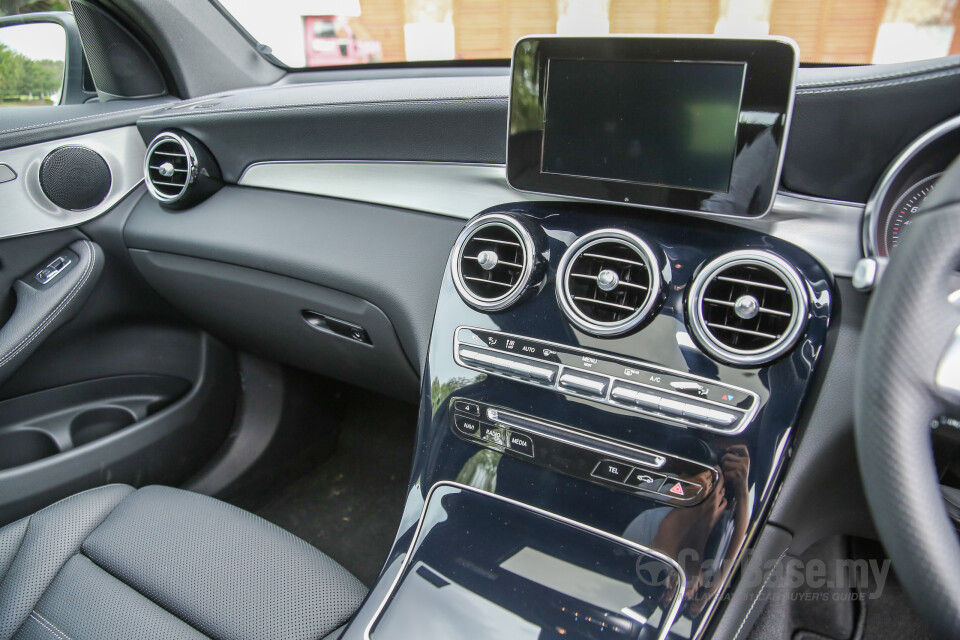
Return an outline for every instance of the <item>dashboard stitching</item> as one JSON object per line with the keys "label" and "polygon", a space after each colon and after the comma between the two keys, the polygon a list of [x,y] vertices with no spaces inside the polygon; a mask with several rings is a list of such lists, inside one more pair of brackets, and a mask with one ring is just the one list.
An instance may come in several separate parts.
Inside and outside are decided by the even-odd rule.
{"label": "dashboard stitching", "polygon": [[865,76],[843,80],[820,82],[802,83],[797,85],[798,89],[835,86],[853,84],[861,84],[872,83],[883,80],[905,77],[927,75],[945,69],[960,67],[960,63],[954,62],[938,65],[921,70],[906,71],[873,76]]}
{"label": "dashboard stitching", "polygon": [[738,640],[739,636],[750,617],[754,608],[759,601],[769,582],[774,573],[787,552],[786,548],[780,555],[768,574],[747,612],[741,622],[734,637],[734,640]]}
{"label": "dashboard stitching", "polygon": [[11,129],[6,129],[0,130],[0,136],[10,133],[41,128],[78,121],[99,118],[105,118],[116,115],[138,111],[156,110],[158,105],[152,105],[148,107],[139,107],[116,111],[100,113],[57,121],[25,126]]}
{"label": "dashboard stitching", "polygon": [[141,118],[142,121],[164,121],[212,115],[238,113],[261,113],[287,111],[350,107],[373,107],[403,105],[433,105],[473,103],[477,104],[507,102],[507,96],[499,97],[460,99],[453,98],[432,100],[402,100],[371,102],[354,101],[339,103],[314,104],[278,105],[266,107],[240,107],[189,113],[182,113],[174,115],[166,114],[151,115]]}
{"label": "dashboard stitching", "polygon": [[855,86],[837,87],[811,90],[805,89],[798,90],[796,93],[806,95],[833,93],[851,91],[868,90],[901,85],[942,78],[960,74],[960,66],[949,70],[917,77],[910,78],[889,82],[873,83],[863,86]]}

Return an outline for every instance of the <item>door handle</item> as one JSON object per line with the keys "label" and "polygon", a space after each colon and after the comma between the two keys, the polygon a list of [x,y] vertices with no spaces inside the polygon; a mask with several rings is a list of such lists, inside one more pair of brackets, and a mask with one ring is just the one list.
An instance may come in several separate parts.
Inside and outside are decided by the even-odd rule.
{"label": "door handle", "polygon": [[16,305],[12,315],[0,330],[0,385],[7,381],[16,370],[40,345],[52,333],[75,316],[88,298],[100,276],[104,263],[103,250],[94,242],[84,239],[72,243],[65,249],[51,256],[14,283]]}

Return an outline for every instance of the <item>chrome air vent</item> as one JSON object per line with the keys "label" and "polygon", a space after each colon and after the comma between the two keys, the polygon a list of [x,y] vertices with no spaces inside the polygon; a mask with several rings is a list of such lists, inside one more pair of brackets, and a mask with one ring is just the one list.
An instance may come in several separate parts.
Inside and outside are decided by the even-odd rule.
{"label": "chrome air vent", "polygon": [[471,306],[484,311],[502,310],[515,302],[523,293],[530,279],[534,258],[533,242],[528,232],[516,221],[508,216],[500,214],[489,214],[474,220],[461,233],[455,245],[452,267],[454,283],[460,294]]}
{"label": "chrome air vent", "polygon": [[635,235],[613,229],[591,232],[577,240],[564,255],[558,268],[557,285],[559,302],[572,323],[590,333],[603,336],[621,334],[635,327],[647,317],[660,298],[661,281],[658,262],[651,248]]}
{"label": "chrome air vent", "polygon": [[797,271],[776,255],[762,251],[745,250],[726,254],[704,266],[694,280],[688,299],[688,318],[692,332],[704,349],[718,359],[736,364],[750,365],[768,362],[782,355],[792,348],[805,328],[808,316],[808,298],[805,286]]}
{"label": "chrome air vent", "polygon": [[147,188],[154,197],[164,203],[172,203],[178,201],[185,195],[196,176],[197,168],[197,156],[189,142],[181,136],[173,133],[165,132],[155,137],[148,147],[145,158],[144,175]]}

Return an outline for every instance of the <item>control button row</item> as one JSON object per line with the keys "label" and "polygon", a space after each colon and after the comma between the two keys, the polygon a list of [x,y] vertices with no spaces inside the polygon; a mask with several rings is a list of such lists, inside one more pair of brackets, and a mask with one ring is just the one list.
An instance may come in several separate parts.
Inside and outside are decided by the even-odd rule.
{"label": "control button row", "polygon": [[611,391],[611,399],[619,403],[627,405],[633,405],[646,410],[658,411],[667,415],[685,418],[706,423],[712,425],[727,427],[738,421],[739,415],[735,413],[711,408],[703,405],[683,402],[649,393],[645,388],[619,383],[615,383]]}
{"label": "control button row", "polygon": [[696,497],[702,490],[702,485],[672,478],[643,469],[633,467],[625,463],[612,460],[601,460],[592,473],[594,477],[630,487],[673,497],[686,499]]}
{"label": "control button row", "polygon": [[610,378],[603,376],[592,375],[579,372],[572,373],[567,369],[560,377],[559,382],[560,386],[574,391],[600,397],[604,397],[610,382]]}
{"label": "control button row", "polygon": [[468,437],[484,441],[497,446],[506,447],[512,451],[528,457],[534,457],[534,444],[532,439],[528,434],[512,430],[508,430],[464,415],[454,414],[454,425],[459,432]]}
{"label": "control button row", "polygon": [[548,364],[535,364],[526,362],[520,359],[515,359],[492,354],[488,352],[460,346],[459,351],[459,356],[464,361],[482,368],[503,372],[536,381],[553,384],[558,372],[558,368]]}

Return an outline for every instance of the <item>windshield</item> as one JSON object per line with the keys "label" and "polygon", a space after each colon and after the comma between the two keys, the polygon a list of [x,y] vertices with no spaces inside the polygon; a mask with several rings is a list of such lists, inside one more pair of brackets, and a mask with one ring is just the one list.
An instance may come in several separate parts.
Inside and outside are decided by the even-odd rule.
{"label": "windshield", "polygon": [[711,34],[741,37],[776,35],[792,37],[799,44],[802,61],[809,63],[869,64],[934,58],[960,52],[960,2],[956,0],[270,0],[218,0],[245,29],[290,68],[353,65],[370,63],[486,59],[510,59],[515,40],[527,34],[594,35],[634,33]]}

